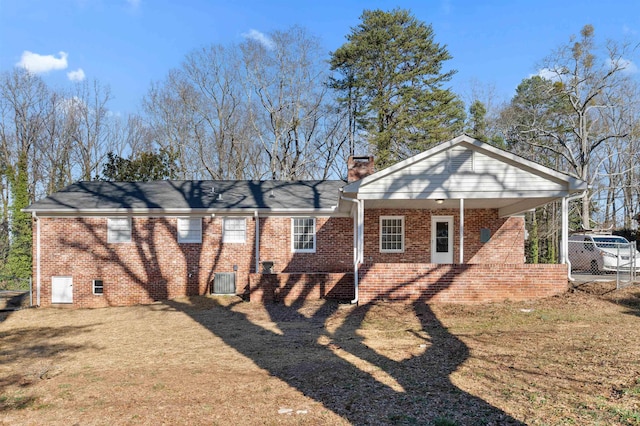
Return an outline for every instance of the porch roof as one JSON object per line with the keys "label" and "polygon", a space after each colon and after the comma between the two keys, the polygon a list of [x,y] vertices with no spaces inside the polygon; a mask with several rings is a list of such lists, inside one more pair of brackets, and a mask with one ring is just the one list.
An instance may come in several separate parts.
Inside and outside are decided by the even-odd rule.
{"label": "porch roof", "polygon": [[[497,208],[501,216],[516,215],[586,189],[588,183],[487,144],[466,135],[461,136],[438,145],[426,151],[345,186],[342,193],[347,197],[364,200],[365,208],[415,208],[428,209],[457,208],[462,198],[466,209]],[[341,209],[350,208],[343,203]]]}

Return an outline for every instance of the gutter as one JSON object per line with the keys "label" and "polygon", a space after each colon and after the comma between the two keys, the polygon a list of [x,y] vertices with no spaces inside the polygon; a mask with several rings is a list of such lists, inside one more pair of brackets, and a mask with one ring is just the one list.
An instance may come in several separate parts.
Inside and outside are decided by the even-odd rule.
{"label": "gutter", "polygon": [[[359,294],[359,266],[363,261],[363,236],[363,222],[364,218],[362,200],[361,200],[340,195],[340,199],[354,203],[356,207],[356,214],[354,218],[354,294],[354,298],[349,302],[352,304],[358,304]],[[343,192],[341,187],[340,191]]]}
{"label": "gutter", "polygon": [[259,215],[258,210],[254,210],[255,230],[254,241],[255,239],[255,274],[259,273],[260,257],[260,236]]}
{"label": "gutter", "polygon": [[94,216],[102,217],[109,216],[159,216],[208,216],[212,214],[218,214],[244,216],[256,211],[262,214],[277,216],[301,215],[330,216],[336,216],[336,208],[334,206],[323,208],[283,208],[273,209],[263,208],[259,209],[251,208],[234,208],[202,209],[180,208],[171,209],[151,208],[113,208],[109,209],[91,208],[69,209],[24,209],[23,211],[34,214],[37,213],[44,217],[52,217],[56,216],[63,217]]}

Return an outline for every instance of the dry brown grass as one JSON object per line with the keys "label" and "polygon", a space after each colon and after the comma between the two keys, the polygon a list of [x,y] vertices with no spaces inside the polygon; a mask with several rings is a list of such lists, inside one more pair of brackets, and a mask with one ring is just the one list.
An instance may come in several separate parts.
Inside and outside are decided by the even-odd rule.
{"label": "dry brown grass", "polygon": [[145,306],[88,310],[34,309],[0,314],[0,419],[7,424],[460,424],[640,424],[640,290],[637,286],[621,292],[609,292],[600,285],[586,285],[577,291],[544,301],[470,306],[441,306],[381,304],[356,307],[329,302],[293,306],[249,304],[234,298],[191,298]]}

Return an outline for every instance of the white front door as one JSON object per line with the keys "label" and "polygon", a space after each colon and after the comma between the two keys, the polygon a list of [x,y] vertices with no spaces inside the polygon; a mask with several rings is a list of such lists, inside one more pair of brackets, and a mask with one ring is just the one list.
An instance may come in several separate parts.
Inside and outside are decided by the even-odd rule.
{"label": "white front door", "polygon": [[73,303],[73,282],[72,277],[66,276],[58,276],[56,277],[52,277],[52,303]]}
{"label": "white front door", "polygon": [[453,227],[453,216],[432,216],[431,223],[431,263],[442,264],[449,264],[453,263],[453,238],[454,234]]}

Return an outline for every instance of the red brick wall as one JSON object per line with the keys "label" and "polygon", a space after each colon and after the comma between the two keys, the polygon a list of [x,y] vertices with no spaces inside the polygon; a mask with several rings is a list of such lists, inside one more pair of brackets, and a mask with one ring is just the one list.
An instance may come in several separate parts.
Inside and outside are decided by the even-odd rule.
{"label": "red brick wall", "polygon": [[307,272],[346,272],[353,271],[353,223],[350,217],[333,218],[321,217],[316,218],[316,253],[292,253],[291,246],[291,217],[269,217],[260,219],[260,257],[262,261],[274,261],[274,272],[296,273]]}
{"label": "red brick wall", "polygon": [[347,300],[353,300],[354,293],[353,273],[317,273],[313,274],[305,273],[297,274],[279,273],[281,274],[250,274],[250,302],[272,302],[276,301],[290,303],[308,300],[317,300],[325,298]]}
{"label": "red brick wall", "polygon": [[[353,295],[352,273],[353,245],[353,227],[351,218],[316,218],[316,253],[291,253],[291,217],[260,218],[260,260],[273,260],[275,275],[255,274],[255,220],[247,216],[247,241],[243,244],[221,244],[223,217],[203,217],[203,242],[199,244],[177,244],[176,218],[143,218],[133,217],[132,243],[107,243],[107,218],[39,218],[41,230],[41,306],[51,304],[51,276],[72,276],[74,307],[93,307],[145,303],[187,295],[205,294],[215,272],[237,272],[236,292],[260,300],[276,297],[285,300],[328,297],[351,299]],[[429,265],[431,214],[454,216],[454,231],[458,226],[459,216],[455,210],[367,210],[365,217],[365,257],[361,272],[361,301],[382,299],[468,302],[541,297],[563,291],[566,287],[566,267],[562,265],[524,265],[523,218],[498,218],[496,210],[465,210],[465,265]],[[400,254],[379,253],[379,215],[404,215],[406,250]],[[93,279],[104,280],[104,295],[92,295]],[[480,243],[480,228],[490,228],[492,237],[488,243]],[[458,237],[454,236],[454,262],[458,256]]]}
{"label": "red brick wall", "polygon": [[[365,209],[365,234],[364,263],[431,263],[431,215],[454,217],[454,225],[452,234],[454,250],[454,264],[459,262],[459,211],[455,209],[426,210],[406,209]],[[499,218],[497,209],[480,209],[476,210],[465,210],[464,219],[464,263],[504,263],[513,264],[524,263],[524,219],[520,217]],[[403,253],[381,253],[379,240],[380,216],[405,216],[405,249]],[[488,228],[491,232],[491,239],[486,243],[480,243],[480,228]]]}
{"label": "red brick wall", "polygon": [[568,288],[567,265],[533,264],[474,264],[452,265],[397,263],[395,264],[373,264],[361,266],[359,273],[359,299],[362,304],[377,300],[387,300],[409,302],[419,301],[447,303],[465,303],[526,300],[547,297],[565,292]]}
{"label": "red brick wall", "polygon": [[[221,243],[223,217],[203,217],[203,240],[201,244],[178,244],[176,233],[176,218],[149,218],[133,217],[132,222],[132,243],[107,243],[107,218],[39,218],[41,230],[41,306],[51,305],[51,276],[71,276],[73,280],[73,302],[76,307],[96,307],[141,304],[186,295],[206,294],[214,272],[233,272],[236,268],[236,293],[249,294],[249,274],[255,270],[255,220],[247,216],[247,238],[245,243]],[[261,260],[274,260],[276,271],[335,272],[352,271],[353,242],[353,229],[350,218],[317,218],[317,253],[291,253],[291,219],[287,217],[261,218],[261,235],[260,250]],[[95,296],[92,292],[93,279],[104,280],[104,294]]]}

